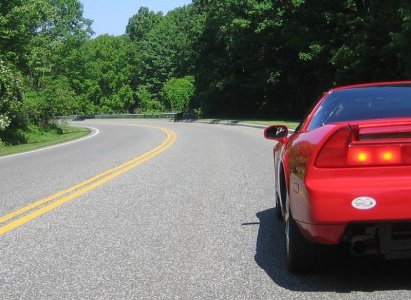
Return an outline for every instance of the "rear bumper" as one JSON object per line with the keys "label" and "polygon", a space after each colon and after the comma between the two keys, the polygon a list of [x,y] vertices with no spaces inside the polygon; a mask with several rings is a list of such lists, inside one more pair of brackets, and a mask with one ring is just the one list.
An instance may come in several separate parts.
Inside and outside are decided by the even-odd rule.
{"label": "rear bumper", "polygon": [[382,256],[386,259],[411,259],[411,222],[384,222],[380,223],[366,222],[335,225],[316,225],[298,222],[298,225],[306,238],[314,242],[325,244],[340,244],[346,247],[352,255],[357,256],[374,255],[378,255]]}
{"label": "rear bumper", "polygon": [[[400,176],[388,167],[385,171],[387,176],[383,176],[374,172],[354,169],[337,171],[323,170],[317,170],[315,179],[306,179],[314,176],[307,176],[304,183],[295,181],[291,185],[299,185],[298,195],[291,190],[291,204],[293,214],[304,236],[315,242],[326,244],[339,244],[345,239],[351,224],[361,223],[366,224],[403,224],[411,222],[411,172],[406,176]],[[375,205],[367,209],[360,209],[353,204],[354,199],[365,197],[375,200]],[[377,232],[382,232],[379,228]]]}
{"label": "rear bumper", "polygon": [[[306,220],[310,223],[343,223],[359,221],[400,220],[407,220],[411,219],[411,178],[408,180],[401,179],[393,180],[379,180],[371,179],[367,180],[355,178],[347,180],[330,180],[324,181],[320,180],[307,182],[307,190],[309,197],[310,214],[305,216]],[[375,200],[375,206],[365,209],[359,209],[354,206],[352,202],[361,197],[366,197]]]}

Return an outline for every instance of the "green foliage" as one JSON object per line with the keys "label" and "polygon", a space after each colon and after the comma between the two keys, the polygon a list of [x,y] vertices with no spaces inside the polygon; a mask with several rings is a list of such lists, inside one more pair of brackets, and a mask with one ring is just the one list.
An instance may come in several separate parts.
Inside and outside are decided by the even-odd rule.
{"label": "green foliage", "polygon": [[73,74],[71,79],[77,93],[85,95],[94,105],[97,109],[104,113],[125,112],[132,112],[136,106],[134,97],[134,93],[130,86],[132,79],[132,68],[130,65],[130,58],[132,54],[131,44],[128,38],[124,36],[118,37],[103,35],[84,43],[76,52],[73,56],[75,63],[71,64],[77,69],[72,70]]}
{"label": "green foliage", "polygon": [[392,0],[389,4],[375,0],[360,1],[350,0],[337,1],[317,0],[193,0],[192,4],[171,11],[165,15],[151,11],[143,6],[129,21],[124,36],[102,35],[91,40],[91,21],[84,18],[80,0],[8,0],[0,4],[0,94],[0,138],[6,143],[18,143],[24,141],[28,121],[39,126],[50,126],[57,114],[74,114],[156,112],[167,110],[183,111],[189,108],[207,115],[239,117],[272,117],[293,118],[300,117],[311,103],[326,89],[334,85],[371,81],[404,79],[411,77],[411,4],[404,0]]}
{"label": "green foliage", "polygon": [[[129,21],[129,27],[136,23],[136,18],[144,23],[142,20],[146,20],[150,24],[149,28],[144,35],[133,36],[129,30],[130,38],[134,41],[133,46],[139,50],[134,57],[134,77],[132,85],[133,90],[138,90],[140,86],[144,86],[147,91],[156,99],[161,99],[161,91],[165,83],[172,78],[177,77],[183,77],[193,72],[196,54],[193,45],[198,37],[201,33],[202,29],[201,17],[192,5],[187,7],[176,9],[170,12],[165,17],[160,14],[148,13],[145,9],[140,9],[139,13]],[[155,15],[156,22],[152,21]]]}
{"label": "green foliage", "polygon": [[25,138],[21,131],[27,127],[27,118],[23,108],[22,100],[22,92],[20,84],[19,75],[8,67],[5,62],[0,59],[0,143],[13,144],[24,142]]}
{"label": "green foliage", "polygon": [[128,24],[126,28],[126,33],[132,41],[140,41],[144,40],[148,33],[160,23],[162,19],[162,13],[156,13],[151,11],[146,7],[141,7],[135,15],[131,18],[129,20]]}
{"label": "green foliage", "polygon": [[376,0],[364,1],[288,0],[284,1],[252,0],[195,0],[193,5],[205,14],[206,19],[204,31],[195,46],[199,55],[196,64],[197,98],[207,114],[221,114],[299,117],[315,99],[326,89],[334,85],[347,84],[360,82],[403,79],[410,76],[410,5],[407,1],[399,0],[391,1],[390,5]]}
{"label": "green foliage", "polygon": [[[82,6],[78,0],[10,0],[0,5],[0,47],[1,51],[0,58],[8,62],[16,69],[13,76],[16,78],[19,73],[25,77],[21,84],[12,85],[4,83],[4,90],[13,90],[16,95],[12,102],[8,97],[2,97],[4,113],[2,113],[3,127],[8,123],[7,128],[3,130],[1,139],[7,143],[19,143],[25,140],[23,132],[26,128],[28,114],[31,121],[45,125],[58,113],[66,113],[76,106],[83,106],[75,103],[78,99],[63,72],[65,59],[73,48],[78,46],[89,37],[91,21],[82,18]],[[12,82],[10,75],[2,78],[3,82]],[[26,97],[21,94],[24,89]],[[4,104],[7,100],[10,104]]]}
{"label": "green foliage", "polygon": [[152,94],[148,91],[147,87],[143,86],[140,86],[139,90],[137,92],[137,96],[139,100],[139,112],[144,113],[153,113],[160,112],[164,111],[164,106],[161,102],[154,98]]}
{"label": "green foliage", "polygon": [[26,92],[26,99],[25,104],[26,110],[31,113],[29,115],[32,123],[42,127],[50,126],[53,122],[55,117],[64,115],[81,113],[81,100],[70,87],[68,78],[62,77],[56,78],[43,78],[41,84],[44,87],[40,91],[30,90]]}
{"label": "green foliage", "polygon": [[27,144],[22,144],[10,146],[11,145],[5,146],[0,144],[0,156],[13,154],[45,147],[55,144],[64,142],[69,141],[86,135],[90,132],[87,128],[75,127],[71,127],[64,125],[60,124],[59,126],[43,127],[42,128],[31,125],[24,134],[27,139]]}
{"label": "green foliage", "polygon": [[0,6],[0,45],[2,50],[2,54],[7,60],[15,62],[20,69],[26,74],[37,77],[51,71],[53,66],[59,62],[61,55],[64,50],[73,46],[74,41],[81,41],[88,37],[90,31],[89,27],[91,22],[82,17],[82,7],[79,0],[30,0],[26,1],[16,0],[12,0]]}
{"label": "green foliage", "polygon": [[194,76],[186,76],[182,78],[175,78],[171,79],[164,84],[162,91],[163,96],[165,101],[172,111],[186,111],[189,107],[195,91],[194,80]]}
{"label": "green foliage", "polygon": [[227,114],[238,115],[257,114],[260,106],[267,100],[266,96],[270,91],[276,81],[274,76],[281,71],[276,64],[277,57],[275,52],[279,42],[279,31],[282,23],[280,18],[281,12],[271,1],[242,1],[234,0],[228,1],[218,0],[216,1],[195,1],[194,4],[200,8],[205,15],[205,23],[203,32],[195,46],[199,56],[196,61],[197,97],[206,114],[221,115]]}

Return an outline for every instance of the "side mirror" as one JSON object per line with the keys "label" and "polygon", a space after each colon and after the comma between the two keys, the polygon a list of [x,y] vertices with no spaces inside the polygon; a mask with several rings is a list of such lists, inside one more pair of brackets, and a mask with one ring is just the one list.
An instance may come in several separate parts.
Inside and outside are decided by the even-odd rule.
{"label": "side mirror", "polygon": [[264,135],[266,139],[275,140],[280,142],[284,142],[287,139],[288,135],[288,127],[284,125],[274,125],[267,127],[264,131]]}

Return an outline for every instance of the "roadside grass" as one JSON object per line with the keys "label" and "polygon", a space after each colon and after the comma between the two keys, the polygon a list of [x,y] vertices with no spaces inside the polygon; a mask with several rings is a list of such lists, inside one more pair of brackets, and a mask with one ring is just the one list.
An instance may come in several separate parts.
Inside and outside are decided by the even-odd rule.
{"label": "roadside grass", "polygon": [[299,122],[291,120],[265,120],[245,119],[241,119],[237,120],[233,119],[199,119],[199,121],[210,123],[215,123],[226,122],[234,124],[239,123],[252,124],[259,125],[263,125],[267,126],[272,125],[279,124],[288,126],[290,129],[294,129],[298,126]]}
{"label": "roadside grass", "polygon": [[61,125],[58,127],[62,130],[59,132],[55,130],[47,130],[45,131],[33,129],[26,133],[25,134],[27,138],[27,143],[13,146],[7,146],[0,143],[0,156],[10,155],[33,150],[73,140],[87,135],[90,131],[89,129],[81,127],[74,127],[65,125]]}

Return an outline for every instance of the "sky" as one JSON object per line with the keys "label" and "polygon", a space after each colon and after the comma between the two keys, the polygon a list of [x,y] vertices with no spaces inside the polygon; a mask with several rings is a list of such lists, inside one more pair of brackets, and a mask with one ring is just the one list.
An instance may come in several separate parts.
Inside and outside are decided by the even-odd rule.
{"label": "sky", "polygon": [[161,11],[165,14],[172,9],[186,5],[191,3],[191,0],[79,0],[83,5],[84,12],[83,16],[88,19],[92,19],[94,21],[92,27],[93,31],[95,32],[95,36],[106,34],[115,35],[115,36],[124,34],[129,18],[136,14],[140,7],[144,6],[155,12]]}

